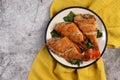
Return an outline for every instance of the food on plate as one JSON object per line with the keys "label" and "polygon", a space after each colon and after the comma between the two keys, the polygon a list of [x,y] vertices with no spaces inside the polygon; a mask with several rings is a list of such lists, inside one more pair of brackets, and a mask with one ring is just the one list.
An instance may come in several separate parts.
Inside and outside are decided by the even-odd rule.
{"label": "food on plate", "polygon": [[[74,22],[78,25],[79,28],[83,33],[86,37],[87,39],[85,41],[87,40],[91,43],[85,43],[84,41],[85,44],[88,48],[85,53],[85,56],[89,57],[91,59],[96,59],[100,57],[100,52],[97,39],[97,31],[95,23],[95,19],[93,15],[89,14],[78,14],[80,15],[76,15],[74,18]],[[90,59],[85,59],[88,60]]]}
{"label": "food on plate", "polygon": [[100,51],[97,38],[103,37],[102,36],[102,32],[99,30],[97,30],[96,23],[96,21],[94,15],[90,14],[75,14],[71,11],[68,15],[63,18],[65,22],[61,22],[56,24],[53,30],[52,32],[51,30],[51,34],[52,38],[46,41],[48,42],[46,43],[49,49],[55,54],[63,58],[67,61],[71,63],[72,64],[77,64],[79,66],[80,63],[82,63],[82,61],[87,61],[94,60],[100,58]]}
{"label": "food on plate", "polygon": [[59,56],[63,57],[64,58],[68,61],[72,60],[73,59],[82,60],[82,56],[81,51],[78,47],[79,46],[75,46],[77,45],[75,44],[66,37],[62,37],[64,38],[53,38],[47,41],[47,44],[50,49],[56,54]]}
{"label": "food on plate", "polygon": [[97,30],[97,38],[98,38],[102,37],[102,32],[99,30]]}
{"label": "food on plate", "polygon": [[74,42],[79,43],[83,41],[84,39],[83,38],[83,34],[82,33],[76,25],[76,24],[72,22],[67,23],[61,22],[63,23],[59,23],[55,26],[55,30],[60,34],[63,36],[66,36],[67,37]]}
{"label": "food on plate", "polygon": [[74,18],[74,22],[77,23],[79,22],[84,23],[91,24],[95,24],[95,19],[94,15],[88,14],[77,14]]}

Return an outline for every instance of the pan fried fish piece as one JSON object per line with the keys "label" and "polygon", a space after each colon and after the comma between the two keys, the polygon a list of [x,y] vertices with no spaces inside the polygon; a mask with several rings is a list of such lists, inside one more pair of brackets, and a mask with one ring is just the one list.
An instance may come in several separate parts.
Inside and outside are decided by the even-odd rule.
{"label": "pan fried fish piece", "polygon": [[72,59],[82,60],[82,56],[83,57],[81,53],[81,50],[76,46],[78,45],[76,45],[72,42],[66,37],[62,37],[64,38],[58,38],[54,39],[56,38],[53,39],[53,38],[47,41],[47,45],[49,49],[50,48],[55,54],[64,58],[68,61],[70,61]]}
{"label": "pan fried fish piece", "polygon": [[93,15],[87,14],[79,14],[75,16],[74,21],[78,26],[80,30],[84,33],[94,31],[96,30],[95,21],[95,19]]}
{"label": "pan fried fish piece", "polygon": [[78,22],[82,23],[95,24],[95,19],[93,15],[89,14],[79,14],[74,17],[74,22],[78,24]]}
{"label": "pan fried fish piece", "polygon": [[84,23],[78,22],[79,29],[84,33],[89,33],[87,32],[95,31],[96,30],[96,26],[93,24]]}
{"label": "pan fried fish piece", "polygon": [[74,17],[74,21],[78,26],[79,28],[83,33],[86,37],[86,40],[87,38],[90,42],[87,46],[87,47],[91,47],[92,45],[92,48],[86,48],[85,55],[84,56],[84,60],[87,61],[91,59],[96,59],[100,57],[100,52],[97,39],[97,34],[96,30],[95,19],[93,15],[89,14],[79,14]]}
{"label": "pan fried fish piece", "polygon": [[92,49],[88,49],[88,51],[87,49],[83,57],[83,61],[87,61],[96,59],[100,58],[100,52],[97,50]]}
{"label": "pan fried fish piece", "polygon": [[95,50],[99,50],[99,47],[97,39],[97,32],[95,31],[93,32],[85,33],[86,37],[90,40],[90,42],[94,44],[93,50],[94,49]]}
{"label": "pan fried fish piece", "polygon": [[93,45],[93,47],[89,49],[87,49],[85,53],[84,58],[84,59],[82,60],[87,61],[91,59],[96,59],[100,58],[100,52],[98,42],[96,36],[97,36],[97,32],[88,32],[90,33],[86,33],[85,32],[86,36]]}
{"label": "pan fried fish piece", "polygon": [[82,41],[84,41],[84,38],[82,33],[78,28],[73,22],[67,23],[65,23],[61,22],[63,23],[58,23],[55,28],[55,30],[63,36],[67,36],[68,38],[74,42],[79,43]]}
{"label": "pan fried fish piece", "polygon": [[58,38],[54,38],[47,40],[47,43],[46,44],[50,50],[54,52],[54,54],[58,55],[58,56],[62,57],[69,62],[72,60],[78,60],[87,61],[96,59],[100,58],[100,51],[97,39],[97,34],[95,22],[95,17],[93,15],[89,14],[79,14],[74,17],[74,22],[64,23],[65,22],[58,23],[55,27],[55,31],[61,35],[63,37]]}

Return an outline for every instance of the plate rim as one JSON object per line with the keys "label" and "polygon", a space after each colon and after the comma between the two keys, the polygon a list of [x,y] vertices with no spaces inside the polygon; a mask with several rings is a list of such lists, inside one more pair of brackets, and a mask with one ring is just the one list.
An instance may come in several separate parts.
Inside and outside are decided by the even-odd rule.
{"label": "plate rim", "polygon": [[105,51],[105,50],[107,46],[108,39],[108,35],[107,31],[106,26],[103,21],[98,14],[97,14],[93,11],[87,8],[78,6],[71,6],[73,7],[68,7],[63,9],[59,11],[52,17],[48,23],[46,28],[45,31],[45,45],[47,41],[47,39],[46,41],[47,31],[49,26],[51,22],[57,15],[63,11],[68,10],[66,9],[70,9],[74,8],[72,9],[76,8],[83,9],[87,10],[91,12],[99,18],[102,23],[105,30],[106,39],[105,44],[105,46],[102,52],[101,53],[100,58],[95,60],[95,61],[85,66],[80,66],[76,67],[68,66],[60,62],[56,59],[55,60],[55,56],[54,58],[50,51],[48,47],[46,45],[47,49],[47,50],[54,60],[57,61],[57,62],[65,67],[67,67],[75,69],[84,68],[89,66],[93,64],[99,60],[102,56]]}

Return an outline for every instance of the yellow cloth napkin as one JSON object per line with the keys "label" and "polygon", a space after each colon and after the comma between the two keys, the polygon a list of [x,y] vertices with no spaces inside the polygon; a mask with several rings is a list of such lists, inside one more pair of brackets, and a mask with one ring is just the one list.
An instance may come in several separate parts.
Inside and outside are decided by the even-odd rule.
{"label": "yellow cloth napkin", "polygon": [[73,69],[65,67],[64,67],[58,63],[54,60],[52,58],[49,54],[45,46],[43,46],[39,52],[33,64],[28,77],[28,80],[106,80],[104,69],[104,68],[103,64],[102,59],[98,60],[95,64],[85,68],[79,69]]}
{"label": "yellow cloth napkin", "polygon": [[[28,78],[28,80],[106,80],[106,78],[104,70],[104,65],[102,59],[100,59],[95,63],[88,67],[79,69],[73,69],[65,67],[64,67],[51,58],[51,57],[46,49],[46,48],[47,47],[43,46],[36,57],[30,71]],[[56,14],[59,11],[67,7],[76,6],[80,6],[88,8],[92,10],[98,14],[103,20],[104,21],[106,26],[107,26],[108,34],[108,42],[107,46],[113,48],[119,47],[120,45],[120,31],[119,33],[120,27],[120,8],[119,3],[120,5],[120,0],[54,0],[51,6],[50,11],[50,15],[52,16]]]}

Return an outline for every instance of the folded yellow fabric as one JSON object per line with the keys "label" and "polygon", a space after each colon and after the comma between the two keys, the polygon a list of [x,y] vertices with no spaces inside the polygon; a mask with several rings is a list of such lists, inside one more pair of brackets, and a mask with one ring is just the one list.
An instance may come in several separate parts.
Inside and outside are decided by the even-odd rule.
{"label": "folded yellow fabric", "polygon": [[79,69],[73,69],[65,67],[64,67],[58,63],[54,60],[52,58],[49,54],[45,46],[43,46],[39,52],[33,64],[28,77],[28,80],[106,80],[105,75],[104,68],[103,64],[102,59],[98,60],[95,64],[85,68]]}
{"label": "folded yellow fabric", "polygon": [[[33,64],[28,77],[28,80],[106,80],[105,72],[104,69],[104,65],[102,59],[100,59],[95,63],[88,67],[79,69],[73,69],[65,67],[64,67],[58,63],[54,60],[52,58],[49,54],[45,46],[43,46],[36,57]],[[120,5],[120,0],[54,0],[51,6],[50,11],[50,15],[52,16],[56,14],[59,11],[67,7],[76,6],[80,6],[88,8],[92,10],[98,14],[103,20],[104,21],[106,26],[107,26],[108,34],[108,42],[107,46],[110,47],[115,48],[120,46],[120,31],[119,33],[120,27],[120,8],[119,3]]]}

